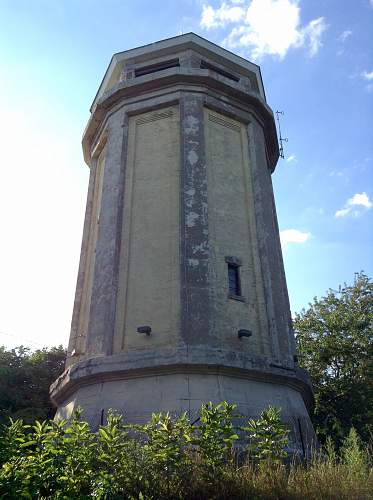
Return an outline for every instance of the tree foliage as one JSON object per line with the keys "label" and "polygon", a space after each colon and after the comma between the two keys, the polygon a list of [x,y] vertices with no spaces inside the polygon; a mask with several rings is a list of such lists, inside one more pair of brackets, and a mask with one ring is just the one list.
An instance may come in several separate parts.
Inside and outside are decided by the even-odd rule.
{"label": "tree foliage", "polygon": [[33,352],[29,349],[22,346],[9,350],[0,345],[0,423],[7,421],[8,417],[21,418],[28,422],[32,422],[36,419],[43,419],[52,417],[54,413],[49,397],[49,385],[63,372],[66,354],[62,346],[37,350]]}
{"label": "tree foliage", "polygon": [[313,418],[317,432],[321,440],[325,440],[327,435],[331,435],[338,444],[349,432],[350,428],[354,427],[363,440],[369,440],[373,431],[373,283],[364,272],[356,273],[353,285],[344,284],[336,291],[329,289],[326,296],[320,299],[315,298],[309,308],[296,315],[294,322],[297,343],[301,364],[311,375],[315,396],[315,408]]}

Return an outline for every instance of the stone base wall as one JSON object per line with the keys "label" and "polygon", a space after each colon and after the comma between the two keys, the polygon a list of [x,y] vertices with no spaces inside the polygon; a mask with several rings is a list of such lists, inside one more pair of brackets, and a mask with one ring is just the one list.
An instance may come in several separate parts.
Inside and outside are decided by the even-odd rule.
{"label": "stone base wall", "polygon": [[309,449],[314,441],[314,433],[303,398],[299,391],[285,385],[252,380],[213,373],[174,373],[120,380],[111,380],[82,386],[60,405],[57,411],[56,419],[68,419],[78,407],[84,408],[83,418],[89,422],[94,430],[106,421],[108,410],[113,409],[124,415],[125,421],[133,423],[144,423],[149,420],[153,412],[170,412],[174,417],[183,412],[187,412],[191,421],[198,419],[198,413],[202,404],[210,401],[216,404],[222,401],[237,404],[238,411],[247,418],[257,418],[262,410],[271,405],[281,408],[283,421],[291,428],[290,440],[292,448],[303,454]]}

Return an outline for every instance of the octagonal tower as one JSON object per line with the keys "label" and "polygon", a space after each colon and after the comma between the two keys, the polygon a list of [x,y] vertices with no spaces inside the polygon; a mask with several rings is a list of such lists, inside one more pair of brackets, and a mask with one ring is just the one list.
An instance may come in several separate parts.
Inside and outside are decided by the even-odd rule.
{"label": "octagonal tower", "polygon": [[51,388],[51,397],[58,407],[57,418],[68,417],[78,405],[85,409],[84,415],[95,429],[105,419],[108,409],[116,408],[131,422],[144,422],[154,411],[189,412],[192,419],[203,402],[233,401],[244,415],[254,417],[270,404],[281,407],[283,417],[293,428],[292,438],[296,447],[304,449],[314,435],[306,407],[312,402],[312,392],[306,374],[297,367],[291,319],[271,179],[279,154],[273,114],[266,101],[259,67],[194,34],[190,33],[114,55],[91,108],[91,116],[83,137],[84,159],[91,169],[82,245],[66,370]]}

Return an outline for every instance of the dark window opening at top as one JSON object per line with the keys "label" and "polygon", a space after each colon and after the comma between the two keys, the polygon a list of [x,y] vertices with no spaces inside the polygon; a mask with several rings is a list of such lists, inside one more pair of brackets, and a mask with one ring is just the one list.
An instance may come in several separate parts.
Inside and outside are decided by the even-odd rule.
{"label": "dark window opening at top", "polygon": [[239,266],[238,266],[234,264],[228,263],[228,274],[229,294],[232,295],[237,296],[241,296],[241,286],[239,272]]}
{"label": "dark window opening at top", "polygon": [[153,73],[174,67],[178,67],[180,66],[179,59],[174,59],[166,61],[165,61],[158,63],[157,63],[136,69],[135,70],[135,77],[143,76],[144,75]]}
{"label": "dark window opening at top", "polygon": [[220,68],[213,65],[206,61],[202,60],[200,65],[201,69],[208,69],[213,71],[223,76],[236,82],[239,82],[240,78]]}

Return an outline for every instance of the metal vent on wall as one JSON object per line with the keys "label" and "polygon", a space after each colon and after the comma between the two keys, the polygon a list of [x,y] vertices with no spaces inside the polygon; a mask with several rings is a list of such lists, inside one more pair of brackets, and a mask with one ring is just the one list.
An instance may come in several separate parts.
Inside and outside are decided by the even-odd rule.
{"label": "metal vent on wall", "polygon": [[136,124],[139,125],[147,123],[166,118],[168,118],[172,117],[174,113],[173,112],[172,110],[166,110],[166,111],[155,113],[152,114],[147,116],[141,117],[136,120]]}
{"label": "metal vent on wall", "polygon": [[218,116],[217,116],[214,114],[209,114],[209,121],[213,122],[231,129],[236,131],[240,131],[240,126],[230,121],[223,119]]}

